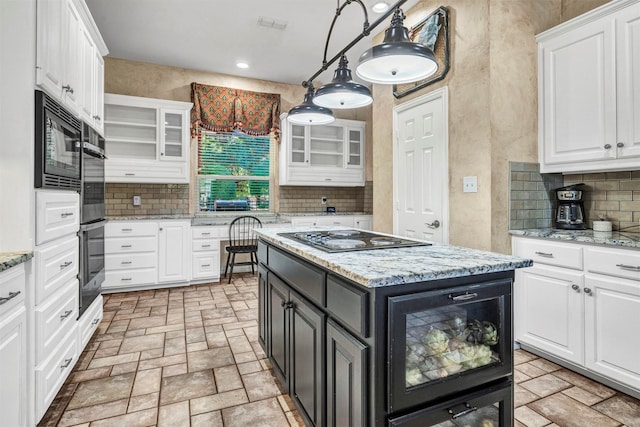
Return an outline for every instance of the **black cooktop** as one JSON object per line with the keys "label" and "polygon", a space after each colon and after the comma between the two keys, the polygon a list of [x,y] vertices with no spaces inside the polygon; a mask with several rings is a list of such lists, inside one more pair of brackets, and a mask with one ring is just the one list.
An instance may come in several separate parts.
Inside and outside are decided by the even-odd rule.
{"label": "black cooktop", "polygon": [[298,232],[278,233],[278,235],[303,243],[307,245],[330,253],[337,252],[344,252],[362,250],[382,249],[419,246],[429,246],[432,244],[402,238],[395,236],[389,236],[375,233],[352,229],[342,229],[338,230],[317,230]]}

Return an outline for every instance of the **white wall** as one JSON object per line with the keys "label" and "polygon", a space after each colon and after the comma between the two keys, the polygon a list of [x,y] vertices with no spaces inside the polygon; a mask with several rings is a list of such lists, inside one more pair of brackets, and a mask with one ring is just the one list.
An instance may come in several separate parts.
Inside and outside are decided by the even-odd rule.
{"label": "white wall", "polygon": [[33,250],[34,212],[33,167],[34,139],[34,103],[36,40],[36,7],[35,0],[0,0],[0,252],[10,251]]}

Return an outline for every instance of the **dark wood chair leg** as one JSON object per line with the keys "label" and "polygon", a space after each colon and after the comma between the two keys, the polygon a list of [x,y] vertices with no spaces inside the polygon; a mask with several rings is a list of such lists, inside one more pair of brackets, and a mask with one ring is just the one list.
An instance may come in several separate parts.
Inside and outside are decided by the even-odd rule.
{"label": "dark wood chair leg", "polygon": [[[254,252],[250,252],[250,254],[252,274],[255,274],[254,265]],[[256,258],[257,260],[257,256],[256,254]],[[257,266],[257,261],[256,264]]]}
{"label": "dark wood chair leg", "polygon": [[232,278],[234,266],[235,264],[235,252],[233,252],[232,255],[231,265],[228,282],[230,284]]}
{"label": "dark wood chair leg", "polygon": [[223,278],[227,276],[228,266],[229,268],[229,262],[231,257],[231,253],[229,252],[228,252],[224,274]]}

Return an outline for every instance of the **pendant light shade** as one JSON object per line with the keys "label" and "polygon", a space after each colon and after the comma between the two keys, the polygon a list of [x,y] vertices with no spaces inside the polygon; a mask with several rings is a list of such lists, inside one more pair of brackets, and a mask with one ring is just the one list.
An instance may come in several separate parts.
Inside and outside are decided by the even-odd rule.
{"label": "pendant light shade", "polygon": [[343,109],[363,107],[372,103],[373,99],[371,92],[366,86],[353,81],[351,71],[348,67],[348,61],[344,54],[340,60],[339,66],[334,73],[334,77],[331,83],[324,85],[317,90],[313,99],[314,104],[324,107],[336,109]]}
{"label": "pendant light shade", "polygon": [[408,35],[408,30],[403,24],[404,15],[399,7],[395,9],[390,28],[385,31],[385,37],[383,43],[365,51],[360,58],[356,73],[362,79],[373,83],[386,84],[399,84],[412,82],[424,79],[437,71],[438,66],[432,51],[422,44],[412,42]]}
{"label": "pendant light shade", "polygon": [[307,92],[305,95],[303,103],[292,108],[289,112],[287,118],[288,121],[295,124],[306,125],[314,124],[313,125],[327,124],[333,122],[335,118],[332,111],[330,109],[314,104],[313,100],[314,96],[314,89],[312,85],[309,85]]}

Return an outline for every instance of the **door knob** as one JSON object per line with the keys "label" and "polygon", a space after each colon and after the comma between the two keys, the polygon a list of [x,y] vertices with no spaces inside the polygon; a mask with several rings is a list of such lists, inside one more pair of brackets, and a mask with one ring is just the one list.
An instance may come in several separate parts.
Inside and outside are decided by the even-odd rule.
{"label": "door knob", "polygon": [[436,229],[440,227],[440,222],[437,220],[436,220],[431,223],[425,223],[426,226],[433,229]]}

